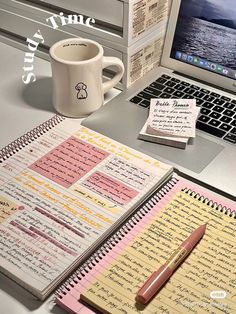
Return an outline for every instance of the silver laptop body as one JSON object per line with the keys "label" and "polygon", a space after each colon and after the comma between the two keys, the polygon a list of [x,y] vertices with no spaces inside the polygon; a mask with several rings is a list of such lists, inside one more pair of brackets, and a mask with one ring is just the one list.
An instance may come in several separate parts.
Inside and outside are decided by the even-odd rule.
{"label": "silver laptop body", "polygon": [[[208,89],[212,94],[216,93],[229,98],[236,100],[236,51],[227,44],[236,42],[236,24],[234,25],[236,18],[236,9],[231,0],[206,1],[202,0],[174,0],[172,5],[164,47],[161,66],[151,71],[127,90],[122,92],[105,106],[84,120],[82,124],[96,131],[165,162],[171,163],[178,170],[219,190],[236,196],[236,144],[209,134],[203,131],[197,130],[197,136],[194,141],[193,145],[189,145],[184,150],[148,142],[136,139],[148,116],[148,109],[129,101],[131,99],[151,83],[164,74],[197,86],[201,89]],[[196,50],[196,41],[199,41],[199,51]],[[236,121],[236,114],[229,119]],[[195,22],[200,25],[198,30]],[[197,65],[193,61],[198,60]],[[190,45],[193,40],[193,47]],[[188,32],[186,36],[186,28]]]}

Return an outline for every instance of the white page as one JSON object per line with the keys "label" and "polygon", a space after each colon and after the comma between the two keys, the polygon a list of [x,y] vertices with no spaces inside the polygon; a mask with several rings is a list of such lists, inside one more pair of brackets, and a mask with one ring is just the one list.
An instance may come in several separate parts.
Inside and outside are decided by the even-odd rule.
{"label": "white page", "polygon": [[195,137],[196,108],[196,100],[192,99],[151,99],[150,111],[148,121],[149,119],[149,127],[157,131],[156,135],[164,136],[189,137]]}

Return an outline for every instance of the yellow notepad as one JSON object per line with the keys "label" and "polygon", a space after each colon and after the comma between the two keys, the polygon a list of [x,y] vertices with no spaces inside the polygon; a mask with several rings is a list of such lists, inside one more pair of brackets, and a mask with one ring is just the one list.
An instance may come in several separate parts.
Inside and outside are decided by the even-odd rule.
{"label": "yellow notepad", "polygon": [[[215,313],[236,313],[236,272],[235,268],[236,258],[236,243],[235,239],[236,227],[235,213],[215,203],[209,202],[203,197],[187,191],[181,191],[177,184],[170,194],[164,197],[165,201],[159,201],[149,213],[135,225],[132,231],[128,232],[104,258],[100,266],[95,266],[99,270],[92,273],[92,280],[82,292],[81,300],[105,313],[119,314],[124,313],[182,313]],[[139,305],[134,301],[138,290],[149,276],[162,265],[171,254],[195,228],[207,222],[207,230],[201,241],[158,294],[152,299],[147,306]]]}

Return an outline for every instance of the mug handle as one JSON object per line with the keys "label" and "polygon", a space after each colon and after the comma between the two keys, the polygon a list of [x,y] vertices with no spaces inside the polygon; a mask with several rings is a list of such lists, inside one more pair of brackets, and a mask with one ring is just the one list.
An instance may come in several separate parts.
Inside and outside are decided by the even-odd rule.
{"label": "mug handle", "polygon": [[103,69],[109,66],[115,66],[118,70],[112,79],[110,79],[102,84],[104,94],[110,89],[114,87],[120,80],[122,77],[124,73],[124,67],[123,63],[119,58],[115,57],[103,57],[103,62],[102,67]]}

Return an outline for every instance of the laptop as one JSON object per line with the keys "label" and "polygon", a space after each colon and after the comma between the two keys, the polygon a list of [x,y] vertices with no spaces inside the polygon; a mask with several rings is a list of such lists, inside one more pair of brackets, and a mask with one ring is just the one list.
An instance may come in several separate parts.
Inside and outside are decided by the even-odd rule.
{"label": "laptop", "polygon": [[[82,124],[94,130],[162,161],[170,163],[178,170],[219,190],[236,196],[236,54],[235,50],[236,34],[236,8],[233,0],[174,0],[172,4],[161,63],[159,67],[152,70],[128,89],[122,92],[107,104],[84,120]],[[174,148],[137,139],[138,135],[148,116],[148,109],[150,98],[195,98],[197,103],[201,110],[197,123],[197,135],[192,146],[188,145],[186,149]]]}

